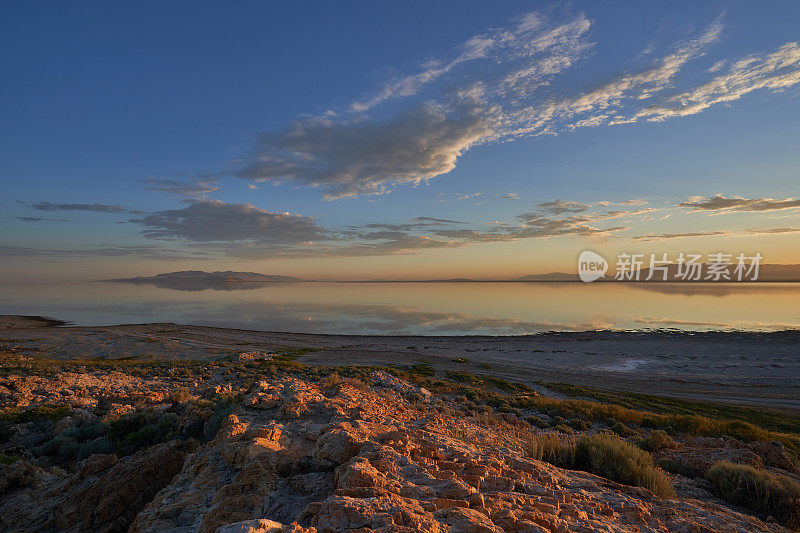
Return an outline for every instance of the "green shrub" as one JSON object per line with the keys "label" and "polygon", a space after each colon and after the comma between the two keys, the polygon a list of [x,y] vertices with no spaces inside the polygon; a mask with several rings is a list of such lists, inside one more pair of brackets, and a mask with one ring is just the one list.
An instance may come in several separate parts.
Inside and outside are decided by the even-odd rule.
{"label": "green shrub", "polygon": [[114,452],[114,446],[109,440],[103,437],[101,437],[94,440],[78,443],[76,451],[76,459],[80,461],[94,454],[110,454]]}
{"label": "green shrub", "polygon": [[13,464],[19,460],[24,460],[23,456],[17,455],[7,455],[3,452],[0,452],[0,464],[8,465]]}
{"label": "green shrub", "polygon": [[618,421],[611,429],[616,434],[623,437],[627,437],[633,434],[633,431],[624,424]]}
{"label": "green shrub", "polygon": [[511,407],[509,403],[505,402],[496,407],[499,412],[507,413],[512,412],[513,408]]}
{"label": "green shrub", "polygon": [[582,431],[587,430],[591,428],[591,424],[586,421],[581,419],[576,418],[569,421],[569,425],[575,430]]}
{"label": "green shrub", "polygon": [[430,364],[424,363],[419,363],[411,366],[409,371],[413,374],[416,374],[426,376],[435,376],[435,370]]}
{"label": "green shrub", "polygon": [[476,376],[468,372],[460,371],[453,371],[446,374],[448,379],[461,383],[465,383],[482,384],[482,380]]}
{"label": "green shrub", "polygon": [[800,526],[800,486],[789,478],[785,476],[778,475],[746,465],[733,464],[726,461],[722,461],[713,465],[706,473],[706,478],[712,485],[720,497],[732,503],[750,508],[761,514],[771,516],[784,525],[791,527]]}
{"label": "green shrub", "polygon": [[9,410],[0,414],[0,421],[15,423],[21,423],[32,422],[42,420],[59,420],[72,412],[70,405],[47,404],[43,404],[26,409],[15,409]]}
{"label": "green shrub", "polygon": [[549,426],[549,424],[542,419],[536,416],[531,416],[527,418],[528,423],[538,428],[545,428]]}
{"label": "green shrub", "polygon": [[555,429],[562,433],[569,435],[574,435],[574,430],[569,426],[565,424],[560,424],[556,426],[555,425]]}
{"label": "green shrub", "polygon": [[464,393],[467,399],[473,402],[476,402],[480,400],[480,395],[473,389],[469,389]]}
{"label": "green shrub", "polygon": [[664,430],[654,430],[644,439],[639,443],[643,448],[652,452],[660,450],[664,448],[669,448],[673,446],[674,442]]}
{"label": "green shrub", "polygon": [[238,400],[236,396],[216,397],[211,415],[205,422],[203,428],[203,440],[207,442],[214,438],[222,425],[223,420],[227,418],[233,411],[237,405]]}
{"label": "green shrub", "polygon": [[134,453],[140,449],[171,440],[177,437],[177,414],[171,412],[159,413],[155,411],[139,411],[122,416],[108,424],[106,434],[110,441],[114,443],[118,454],[125,455]]}

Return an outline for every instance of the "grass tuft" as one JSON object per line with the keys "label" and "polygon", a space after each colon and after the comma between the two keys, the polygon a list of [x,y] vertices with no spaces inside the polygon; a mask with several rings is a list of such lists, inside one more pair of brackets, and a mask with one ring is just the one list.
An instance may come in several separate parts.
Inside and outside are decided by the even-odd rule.
{"label": "grass tuft", "polygon": [[623,484],[647,488],[659,497],[670,498],[675,496],[674,490],[667,476],[654,465],[650,454],[614,435],[602,433],[580,437],[576,439],[565,435],[553,434],[530,435],[526,444],[526,451],[529,456],[565,468],[587,471]]}
{"label": "grass tuft", "polygon": [[750,508],[763,515],[770,516],[782,524],[792,528],[800,526],[800,486],[786,476],[778,475],[746,465],[733,464],[724,460],[713,465],[706,473],[706,478],[712,485],[719,496],[732,503]]}

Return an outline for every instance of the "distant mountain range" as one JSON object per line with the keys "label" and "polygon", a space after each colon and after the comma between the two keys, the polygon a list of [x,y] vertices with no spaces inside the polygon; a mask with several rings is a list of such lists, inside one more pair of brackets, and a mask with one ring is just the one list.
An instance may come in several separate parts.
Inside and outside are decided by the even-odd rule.
{"label": "distant mountain range", "polygon": [[[666,282],[682,283],[699,282],[707,282],[708,264],[698,264],[701,268],[701,276],[699,280],[685,279],[678,275],[678,264],[672,264],[667,267],[666,280],[662,271],[655,270],[650,279],[650,268],[640,269],[638,279],[620,281],[615,279],[616,271],[610,269],[604,277],[596,281],[615,282]],[[800,282],[800,265],[761,264],[759,268],[757,282]],[[560,272],[550,273],[530,275],[517,278],[513,281],[548,282],[580,281],[576,273],[571,274]],[[719,282],[736,282],[735,264],[730,267],[730,280],[720,279]],[[744,281],[750,281],[749,277],[745,277]]]}
{"label": "distant mountain range", "polygon": [[534,282],[538,281],[545,282],[574,281],[579,281],[578,275],[575,273],[571,274],[560,272],[551,272],[553,273],[548,273],[529,275],[516,278],[512,281],[530,281]]}
{"label": "distant mountain range", "polygon": [[[220,290],[236,290],[257,288],[265,284],[314,281],[285,275],[269,275],[251,272],[221,271],[212,272],[196,271],[180,271],[143,277],[112,279],[104,281],[148,284],[171,289],[192,291],[209,289]],[[575,282],[580,280],[576,273],[553,272],[529,275],[511,279],[473,279],[465,278],[406,280],[393,280],[389,279],[356,281],[362,283],[403,282],[409,283],[434,282],[442,283],[475,282]],[[638,280],[617,281],[614,277],[616,272],[611,270],[597,282],[658,282],[683,283],[706,282],[707,264],[702,264],[702,275],[700,280],[685,280],[678,276],[677,271],[678,265],[668,265],[666,281],[660,271],[654,272],[652,279],[648,279],[650,268],[641,269]],[[771,265],[760,265],[758,282],[800,282],[800,265]],[[735,282],[734,266],[730,266],[731,280],[720,280],[720,282]]]}
{"label": "distant mountain range", "polygon": [[241,287],[246,284],[260,284],[305,281],[297,277],[280,275],[268,275],[251,272],[219,271],[212,272],[196,271],[180,271],[176,272],[165,273],[152,276],[114,279],[105,281],[132,283],[151,284],[159,287],[191,291],[208,289],[225,290],[236,290],[250,287]]}

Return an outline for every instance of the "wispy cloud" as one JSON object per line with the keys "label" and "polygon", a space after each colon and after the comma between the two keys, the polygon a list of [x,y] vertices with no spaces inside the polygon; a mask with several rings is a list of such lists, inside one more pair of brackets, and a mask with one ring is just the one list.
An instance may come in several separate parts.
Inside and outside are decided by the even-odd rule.
{"label": "wispy cloud", "polygon": [[594,127],[605,124],[612,124],[630,121],[619,114],[630,106],[648,99],[672,86],[676,76],[684,65],[691,60],[701,56],[707,47],[718,40],[723,28],[721,21],[717,20],[698,38],[679,44],[673,52],[657,60],[653,67],[637,73],[625,74],[590,91],[577,96],[551,100],[542,106],[531,106],[508,114],[512,126],[504,135],[514,137],[527,134],[557,133],[561,131],[569,131],[583,127]]}
{"label": "wispy cloud", "polygon": [[[238,162],[237,176],[254,181],[293,182],[322,189],[326,200],[366,194],[382,194],[394,184],[416,184],[454,170],[459,157],[474,145],[496,137],[504,119],[497,102],[502,99],[513,101],[575,63],[590,47],[583,37],[591,24],[581,16],[561,24],[551,22],[532,12],[510,27],[497,29],[472,37],[450,54],[449,59],[429,61],[420,72],[391,81],[377,95],[357,101],[349,110],[359,112],[300,118],[281,132],[263,134],[253,155]],[[421,88],[454,72],[456,68],[480,61],[481,67],[458,72],[467,82],[456,84],[449,83],[423,102],[416,102],[390,118],[373,118],[362,113],[389,99],[417,94]]]}
{"label": "wispy cloud", "polygon": [[655,234],[635,236],[631,238],[632,241],[637,242],[646,242],[668,240],[692,237],[702,237],[717,236],[732,235],[730,231],[721,230],[719,231],[704,231],[692,232],[670,233]]}
{"label": "wispy cloud", "polygon": [[54,203],[45,201],[33,203],[23,202],[19,201],[20,204],[41,211],[81,211],[105,213],[123,213],[140,214],[143,212],[130,209],[117,205],[73,203]]}
{"label": "wispy cloud", "polygon": [[[490,68],[491,63],[504,65],[494,87],[495,91],[511,91],[523,93],[543,84],[546,76],[555,74],[572,65],[591,44],[582,39],[590,27],[590,22],[581,16],[572,21],[553,25],[540,13],[527,13],[510,27],[493,29],[470,38],[444,57],[426,62],[418,72],[390,80],[375,94],[353,103],[350,107],[350,111],[365,112],[390,99],[416,95],[426,86],[442,78],[456,69],[479,61],[484,68]],[[468,92],[475,86],[461,89]]]}
{"label": "wispy cloud", "polygon": [[0,245],[0,256],[9,258],[16,257],[34,257],[52,259],[76,258],[113,257],[127,257],[131,256],[148,259],[159,260],[186,260],[203,258],[208,259],[210,253],[200,250],[186,250],[170,249],[155,245],[105,245],[91,248],[79,249],[47,249],[10,245]]}
{"label": "wispy cloud", "polygon": [[727,197],[721,194],[718,194],[711,197],[695,196],[677,205],[680,207],[688,208],[694,211],[703,211],[721,213],[725,213],[741,211],[759,212],[792,209],[800,208],[800,198],[787,198],[783,199],[761,198],[754,198],[750,199],[737,196]]}
{"label": "wispy cloud", "polygon": [[[557,215],[565,213],[576,213],[585,211],[590,207],[589,205],[571,201],[564,201],[558,198],[557,200],[539,203],[537,207],[549,213]],[[525,215],[520,215],[521,217],[525,217]]]}
{"label": "wispy cloud", "polygon": [[637,120],[643,118],[652,121],[661,121],[668,118],[694,115],[720,103],[729,103],[740,99],[753,91],[762,90],[779,91],[800,83],[800,45],[795,42],[788,42],[770,54],[762,55],[755,54],[734,62],[728,67],[727,72],[691,90],[669,97],[664,104],[650,106],[636,113],[633,118]]}
{"label": "wispy cloud", "polygon": [[[800,84],[800,45],[790,42],[767,54],[754,54],[738,60],[721,59],[690,88],[678,88],[678,81],[697,78],[681,75],[688,64],[707,54],[724,32],[721,16],[694,38],[675,44],[669,53],[649,59],[647,67],[629,70],[585,92],[569,95],[569,90],[543,91],[560,83],[566,71],[573,69],[591,53],[590,21],[582,16],[566,17],[558,22],[538,13],[531,13],[502,28],[496,28],[471,37],[451,51],[424,63],[416,72],[391,79],[377,93],[359,99],[342,113],[330,112],[322,116],[300,118],[280,132],[264,134],[252,155],[235,162],[237,176],[254,181],[290,182],[322,189],[326,200],[386,192],[398,184],[416,184],[451,172],[461,156],[476,145],[515,140],[522,137],[568,133],[577,129],[665,119],[696,114],[716,104],[733,102],[758,89],[777,91]],[[384,102],[402,97],[409,101],[397,110],[386,112]],[[634,62],[646,61],[640,55]]]}
{"label": "wispy cloud", "polygon": [[195,178],[190,180],[185,181],[166,179],[143,179],[142,182],[148,185],[147,190],[162,192],[179,196],[203,198],[209,194],[219,190],[216,178],[209,178],[201,179]]}
{"label": "wispy cloud", "polygon": [[61,219],[42,217],[40,217],[16,216],[14,219],[25,222],[39,222],[46,221],[67,222],[72,222],[66,219]]}
{"label": "wispy cloud", "polygon": [[630,239],[634,242],[647,242],[696,237],[718,237],[722,236],[729,237],[736,237],[774,235],[796,233],[800,233],[800,227],[794,226],[788,227],[766,228],[749,228],[741,231],[725,230],[716,230],[675,233],[652,234],[636,236]]}
{"label": "wispy cloud", "polygon": [[751,228],[746,230],[746,234],[755,236],[762,235],[772,235],[779,234],[796,233],[800,233],[800,227],[796,226],[791,226],[789,227],[767,228]]}

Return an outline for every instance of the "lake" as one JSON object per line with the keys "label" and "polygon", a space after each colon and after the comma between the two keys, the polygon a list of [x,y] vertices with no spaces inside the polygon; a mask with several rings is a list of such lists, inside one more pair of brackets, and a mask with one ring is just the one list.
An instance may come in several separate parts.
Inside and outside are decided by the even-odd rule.
{"label": "lake", "polygon": [[0,284],[0,314],[47,315],[81,325],[108,325],[125,323],[170,322],[249,329],[316,333],[447,335],[515,335],[553,330],[630,329],[675,328],[693,330],[735,329],[760,330],[800,328],[800,284],[783,283],[721,284],[601,283],[526,283],[512,282],[474,283],[340,283],[316,282],[232,285],[226,289],[178,290],[143,284],[99,282],[84,282],[65,284]]}

